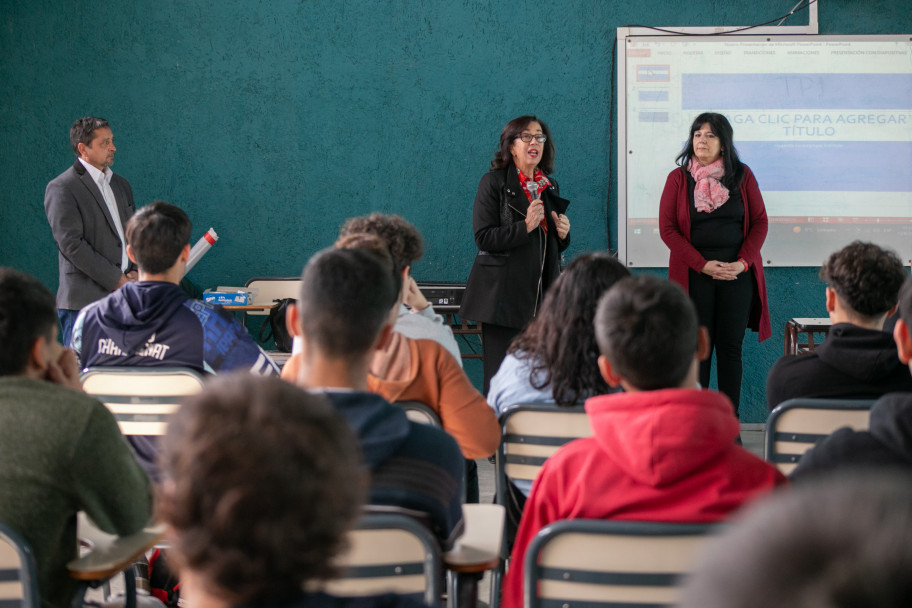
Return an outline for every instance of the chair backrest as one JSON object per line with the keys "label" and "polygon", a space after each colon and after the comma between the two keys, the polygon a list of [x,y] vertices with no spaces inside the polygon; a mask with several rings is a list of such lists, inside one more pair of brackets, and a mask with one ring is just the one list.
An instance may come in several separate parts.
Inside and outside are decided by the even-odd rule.
{"label": "chair backrest", "polygon": [[502,440],[496,454],[496,479],[498,504],[506,505],[505,496],[507,479],[533,481],[547,458],[554,454],[561,446],[575,439],[592,435],[589,420],[582,405],[571,408],[562,408],[552,404],[532,403],[518,405],[509,409],[500,416],[502,431]]}
{"label": "chair backrest", "polygon": [[427,404],[417,401],[398,401],[393,404],[404,409],[409,420],[422,424],[442,428],[442,423],[437,413]]}
{"label": "chair backrest", "polygon": [[98,399],[111,411],[124,435],[157,436],[164,435],[169,417],[178,409],[182,398],[200,392],[204,383],[204,376],[193,369],[177,367],[93,367],[85,370],[81,377],[83,388],[86,393]]}
{"label": "chair backrest", "polygon": [[432,533],[415,519],[399,513],[370,513],[363,516],[348,536],[349,549],[337,558],[336,562],[342,569],[340,576],[327,582],[323,588],[330,594],[352,597],[386,593],[395,593],[411,597],[430,606],[439,606],[440,598],[441,559],[439,547]]}
{"label": "chair backrest", "polygon": [[697,556],[715,525],[588,520],[565,520],[556,522],[542,529],[529,546],[524,565],[524,591],[527,608],[596,607],[671,606],[677,601],[682,583],[682,577],[692,571]]}
{"label": "chair backrest", "polygon": [[[259,305],[272,304],[274,300],[278,299],[291,298],[297,299],[299,294],[301,282],[299,276],[289,277],[267,277],[254,277],[248,280],[245,286],[249,288],[255,288],[257,292],[251,304]],[[270,311],[245,311],[245,314],[256,316],[268,315]]]}
{"label": "chair backrest", "polygon": [[16,532],[4,524],[0,522],[0,605],[4,608],[40,608],[40,601],[37,588],[37,570],[34,556],[27,542]]}
{"label": "chair backrest", "polygon": [[839,428],[848,427],[857,430],[866,430],[869,425],[870,409],[875,400],[853,400],[802,398],[786,400],[772,411],[768,420],[765,433],[765,459],[773,464],[785,475],[790,474],[804,453]]}

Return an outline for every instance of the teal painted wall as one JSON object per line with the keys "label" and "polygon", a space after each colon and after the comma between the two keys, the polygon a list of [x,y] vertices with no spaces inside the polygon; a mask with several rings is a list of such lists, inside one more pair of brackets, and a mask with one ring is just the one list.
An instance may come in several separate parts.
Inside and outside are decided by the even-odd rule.
{"label": "teal painted wall", "polygon": [[[612,55],[616,27],[632,24],[692,26],[759,24],[784,13],[795,3],[766,0],[746,3],[714,0],[617,2],[598,0],[558,3],[531,0],[512,2],[441,2],[313,0],[256,2],[252,0],[92,2],[69,0],[4,0],[0,7],[0,135],[4,143],[0,176],[0,262],[33,274],[56,290],[56,249],[41,206],[46,183],[73,163],[67,129],[77,117],[94,113],[111,121],[118,150],[114,170],[130,180],[139,206],[161,198],[185,208],[195,225],[195,238],[212,225],[223,238],[190,276],[198,285],[240,284],[253,275],[295,275],[313,252],[331,243],[343,219],[374,210],[404,214],[426,235],[428,252],[413,271],[420,280],[465,280],[475,251],[471,236],[471,202],[504,123],[520,113],[535,112],[549,123],[558,149],[555,174],[571,204],[574,240],[569,255],[617,246],[616,180],[608,130],[614,122]],[[813,269],[772,269],[767,273],[775,337],[761,345],[747,337],[743,420],[764,420],[765,372],[782,350],[779,334],[787,317],[823,314],[822,291]],[[821,34],[892,34],[912,31],[912,10],[907,0],[829,0],[820,6]],[[798,14],[788,23],[807,24],[806,14]],[[467,368],[477,380],[478,365],[470,361]]]}

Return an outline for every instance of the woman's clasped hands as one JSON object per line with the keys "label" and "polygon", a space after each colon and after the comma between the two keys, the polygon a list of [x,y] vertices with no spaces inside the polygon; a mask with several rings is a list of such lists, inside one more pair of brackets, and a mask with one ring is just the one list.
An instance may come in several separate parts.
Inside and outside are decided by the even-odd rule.
{"label": "woman's clasped hands", "polygon": [[720,262],[712,259],[705,264],[701,272],[717,280],[735,280],[740,273],[745,272],[744,264],[739,260],[729,263]]}

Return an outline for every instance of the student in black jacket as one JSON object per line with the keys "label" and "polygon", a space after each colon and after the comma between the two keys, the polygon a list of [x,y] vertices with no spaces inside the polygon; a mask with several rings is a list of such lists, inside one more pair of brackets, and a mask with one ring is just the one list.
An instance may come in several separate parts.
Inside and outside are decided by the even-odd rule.
{"label": "student in black jacket", "polygon": [[[893,466],[912,468],[912,391],[886,394],[872,405],[869,431],[857,431],[847,428],[840,429],[804,455],[791,477],[801,479],[834,469],[852,466]],[[901,316],[896,321],[893,333],[898,354],[898,360],[912,372],[912,278],[906,280],[900,296]]]}
{"label": "student in black jacket", "polygon": [[889,332],[897,304],[899,291],[906,276],[900,260],[895,254],[874,244],[857,241],[831,255],[820,271],[820,278],[826,282],[826,307],[833,324],[826,340],[813,353],[783,356],[770,370],[766,385],[767,400],[770,411],[788,399],[799,397],[838,398],[875,398],[893,391],[912,391],[912,374],[898,359],[893,337]]}

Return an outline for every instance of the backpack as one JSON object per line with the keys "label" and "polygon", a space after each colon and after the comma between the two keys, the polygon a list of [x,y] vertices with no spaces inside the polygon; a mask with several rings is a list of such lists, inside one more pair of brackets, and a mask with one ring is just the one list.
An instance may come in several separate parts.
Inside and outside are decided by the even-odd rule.
{"label": "backpack", "polygon": [[270,309],[268,319],[264,321],[258,333],[258,339],[262,342],[268,341],[272,337],[274,340],[276,348],[280,352],[291,353],[292,347],[293,339],[288,330],[286,324],[286,312],[289,305],[295,303],[296,299],[292,298],[274,299],[277,304],[274,308]]}

